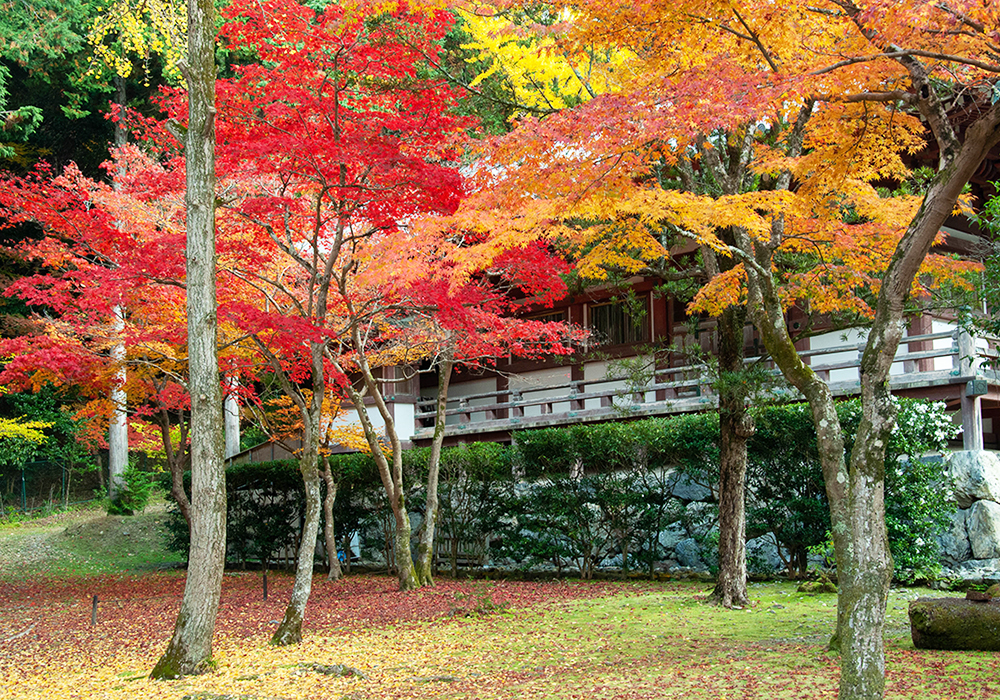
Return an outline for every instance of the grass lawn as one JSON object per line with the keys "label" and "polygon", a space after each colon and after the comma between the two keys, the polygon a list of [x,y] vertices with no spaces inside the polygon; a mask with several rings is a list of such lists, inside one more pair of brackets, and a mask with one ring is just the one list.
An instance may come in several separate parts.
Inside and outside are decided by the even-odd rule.
{"label": "grass lawn", "polygon": [[[77,541],[73,549],[54,539],[48,557],[72,551],[87,564],[84,574],[73,574],[67,566],[47,568],[44,558],[15,569],[0,559],[0,698],[194,698],[218,696],[249,698],[711,698],[807,699],[836,697],[838,659],[824,650],[835,618],[836,596],[800,594],[789,583],[752,584],[753,607],[736,612],[705,605],[708,584],[687,582],[479,582],[442,580],[437,587],[403,595],[386,576],[353,576],[335,584],[316,577],[303,645],[272,649],[266,642],[283,610],[292,583],[289,575],[272,576],[269,600],[262,600],[259,572],[226,574],[216,647],[217,671],[204,676],[154,683],[144,678],[169,638],[183,586],[183,572],[152,571],[147,564],[161,555],[149,552],[116,558],[123,570],[108,574],[108,560]],[[905,607],[918,595],[942,595],[928,590],[896,589],[890,598],[888,634],[888,698],[1000,698],[999,656],[990,653],[917,651],[910,641]],[[61,537],[78,522],[49,525],[0,529],[0,555],[11,550],[4,543],[16,537]],[[330,675],[337,663],[357,670],[361,675]],[[99,598],[97,626],[89,624],[93,595]],[[137,531],[135,519],[122,525]]]}

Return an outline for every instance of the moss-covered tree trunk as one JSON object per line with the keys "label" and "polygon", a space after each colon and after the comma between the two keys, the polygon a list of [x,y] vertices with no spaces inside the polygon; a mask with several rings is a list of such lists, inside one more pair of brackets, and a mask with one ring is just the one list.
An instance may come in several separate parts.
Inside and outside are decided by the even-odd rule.
{"label": "moss-covered tree trunk", "polygon": [[435,428],[428,463],[424,520],[418,545],[418,555],[415,567],[415,576],[420,586],[433,586],[433,568],[435,531],[439,508],[438,490],[441,454],[445,431],[447,399],[453,365],[453,351],[449,350],[447,357],[440,364],[438,370],[439,377],[436,407]]}
{"label": "moss-covered tree trunk", "polygon": [[730,307],[721,315],[717,328],[719,343],[720,476],[719,487],[719,569],[716,586],[711,595],[712,600],[725,607],[743,607],[748,605],[745,533],[745,490],[747,455],[747,442],[753,433],[753,420],[747,409],[746,400],[747,392],[742,384],[744,351],[743,337],[746,313],[744,307]]}
{"label": "moss-covered tree trunk", "polygon": [[[942,162],[921,206],[902,237],[883,276],[875,307],[875,312],[860,365],[862,416],[849,460],[845,460],[843,436],[830,388],[800,359],[788,334],[771,263],[783,233],[782,220],[776,219],[770,241],[752,241],[744,235],[737,246],[744,251],[749,291],[749,307],[769,353],[786,378],[804,394],[811,407],[830,510],[838,574],[838,621],[835,642],[841,653],[840,700],[866,700],[883,698],[885,683],[884,628],[886,604],[892,569],[885,524],[884,479],[885,448],[896,417],[888,386],[889,372],[903,334],[903,307],[922,263],[963,188],[987,152],[1000,141],[1000,105],[994,105],[967,129],[961,142],[953,132],[944,109],[920,64],[911,59],[908,63],[914,85],[920,89],[919,107],[940,143]],[[799,134],[811,113],[811,105],[805,106],[795,127]],[[794,131],[790,139],[793,155],[802,142]],[[790,185],[790,174],[781,175],[784,188]]]}
{"label": "moss-covered tree trunk", "polygon": [[226,525],[226,497],[224,463],[223,404],[217,357],[217,327],[215,269],[214,189],[215,37],[214,6],[211,0],[188,0],[188,50],[189,126],[185,147],[186,171],[187,242],[186,247],[187,269],[186,279],[188,326],[189,389],[191,400],[191,459],[192,479],[190,555],[185,590],[173,635],[167,649],[151,672],[151,678],[170,678],[202,671],[210,667],[215,621],[219,603],[225,559]]}

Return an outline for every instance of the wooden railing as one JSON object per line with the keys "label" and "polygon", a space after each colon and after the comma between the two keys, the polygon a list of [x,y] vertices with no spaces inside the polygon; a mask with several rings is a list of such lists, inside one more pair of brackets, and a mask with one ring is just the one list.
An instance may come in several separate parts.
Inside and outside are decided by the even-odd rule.
{"label": "wooden railing", "polygon": [[[641,385],[632,385],[616,375],[589,381],[576,380],[558,384],[480,393],[449,398],[446,413],[447,434],[481,433],[519,428],[540,427],[628,416],[656,415],[697,411],[713,407],[717,400],[704,367],[699,365],[656,368]],[[997,343],[978,344],[963,330],[905,336],[895,357],[890,383],[894,390],[912,389],[964,382],[977,376],[997,381],[997,372],[982,367],[984,355],[996,358]],[[828,382],[835,395],[848,396],[859,392],[857,373],[865,343],[860,342],[804,351],[798,353],[819,376]],[[431,437],[435,420],[434,400],[424,400],[417,403],[415,438]],[[797,398],[797,392],[790,387],[777,390],[791,400]],[[765,362],[771,371],[778,372],[767,358],[748,358],[747,362]],[[943,347],[926,349],[936,344]]]}

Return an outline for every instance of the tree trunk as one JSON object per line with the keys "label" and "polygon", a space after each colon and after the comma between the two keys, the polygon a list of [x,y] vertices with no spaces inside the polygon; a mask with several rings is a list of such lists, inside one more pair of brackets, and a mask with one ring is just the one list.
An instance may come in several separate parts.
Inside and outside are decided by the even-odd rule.
{"label": "tree trunk", "polygon": [[66,467],[66,483],[63,495],[63,503],[64,509],[68,509],[72,475],[73,472],[72,463]]}
{"label": "tree trunk", "polygon": [[743,363],[744,353],[743,334],[746,312],[744,307],[729,307],[718,322],[719,352],[720,470],[719,495],[719,568],[716,586],[709,599],[727,608],[741,608],[748,605],[745,529],[745,489],[747,454],[747,442],[754,430],[753,420],[746,407],[747,390],[737,382],[744,369]]}
{"label": "tree trunk", "polygon": [[411,552],[412,529],[411,524],[403,495],[400,493],[393,502],[392,507],[395,524],[394,553],[400,591],[414,590],[420,586],[415,574],[415,568]]}
{"label": "tree trunk", "polygon": [[434,585],[432,569],[433,564],[435,529],[439,509],[438,488],[441,453],[445,431],[447,399],[453,363],[451,349],[438,368],[439,377],[436,409],[435,428],[430,451],[426,489],[426,501],[423,526],[418,547],[418,557],[415,569],[415,576],[419,586],[430,586]]}
{"label": "tree trunk", "polygon": [[226,379],[227,391],[224,401],[225,433],[225,457],[229,459],[240,452],[240,413],[238,395],[240,383],[237,378],[230,377]]}
{"label": "tree trunk", "polygon": [[342,577],[342,573],[336,543],[333,510],[337,493],[337,484],[333,478],[328,456],[323,456],[324,469],[322,475],[326,485],[326,494],[323,500],[324,530],[324,542],[329,562],[328,580],[338,580]]}
{"label": "tree trunk", "polygon": [[[119,340],[112,347],[110,353],[112,361],[115,365],[113,384],[110,393],[110,399],[112,403],[112,414],[109,421],[108,436],[109,461],[108,496],[112,503],[118,499],[124,486],[124,473],[128,465],[128,450],[127,395],[124,387],[127,379],[125,366],[126,350],[123,341]],[[112,310],[112,328],[118,334],[123,334],[125,326],[124,311],[121,306],[115,306]]]}
{"label": "tree trunk", "polygon": [[171,476],[171,485],[170,494],[177,505],[188,526],[189,532],[191,527],[191,504],[184,487],[184,470],[185,462],[183,458],[186,435],[183,425],[183,411],[181,411],[181,437],[177,453],[173,448],[168,411],[162,407],[158,416],[160,427],[161,437],[168,466]]}
{"label": "tree trunk", "polygon": [[[119,305],[115,305],[112,310],[111,328],[117,337],[110,350],[110,359],[115,366],[112,385],[109,396],[112,406],[112,412],[109,420],[108,435],[109,463],[108,496],[112,503],[116,502],[124,485],[124,473],[128,465],[128,452],[127,395],[125,389],[127,378],[126,364],[127,354],[122,335],[125,329],[125,309]],[[114,79],[117,104],[124,109],[127,104],[125,78],[115,72]],[[127,133],[122,122],[119,120],[115,122],[114,135],[115,148],[123,148],[127,143]],[[120,189],[120,185],[114,184],[114,190]]]}
{"label": "tree trunk", "polygon": [[295,578],[290,599],[283,618],[271,639],[271,645],[287,645],[299,643],[302,638],[302,626],[306,605],[310,596],[314,567],[315,551],[318,533],[321,506],[320,491],[320,478],[317,464],[318,460],[318,437],[313,430],[306,430],[312,435],[307,435],[300,460],[300,470],[304,481],[306,502],[305,515],[297,556]]}
{"label": "tree trunk", "polygon": [[189,565],[184,593],[173,636],[167,649],[153,669],[150,678],[171,678],[209,669],[215,623],[220,598],[225,559],[226,515],[222,398],[217,357],[217,312],[215,284],[214,176],[215,26],[212,0],[188,0],[189,71],[189,126],[186,145],[187,269],[187,290],[189,389],[191,397],[192,514]]}
{"label": "tree trunk", "polygon": [[396,431],[393,417],[386,405],[366,356],[358,328],[356,324],[351,330],[357,354],[356,358],[368,395],[372,398],[384,422],[387,439],[390,447],[391,464],[383,449],[381,437],[375,429],[361,393],[351,385],[347,387],[377,467],[393,515],[395,527],[393,550],[400,590],[404,591],[416,589],[419,585],[416,577],[411,548],[412,529],[406,505],[403,477],[402,446]]}

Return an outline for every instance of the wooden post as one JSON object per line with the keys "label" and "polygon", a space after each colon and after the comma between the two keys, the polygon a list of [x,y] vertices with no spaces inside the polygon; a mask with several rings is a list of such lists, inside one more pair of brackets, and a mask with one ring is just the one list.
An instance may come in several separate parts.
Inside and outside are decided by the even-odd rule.
{"label": "wooden post", "polygon": [[91,624],[92,626],[96,626],[97,622],[98,602],[98,596],[94,595],[92,599]]}
{"label": "wooden post", "polygon": [[984,446],[984,438],[982,418],[981,397],[987,390],[986,380],[979,380],[975,379],[967,382],[961,397],[961,406],[963,430],[963,450],[982,450]]}
{"label": "wooden post", "polygon": [[971,335],[963,328],[959,328],[957,341],[960,376],[965,377],[972,377],[966,384],[961,394],[961,407],[963,430],[963,450],[982,450],[984,446],[981,405],[981,397],[987,390],[986,384],[983,380],[978,381],[974,378],[975,368],[975,343]]}

